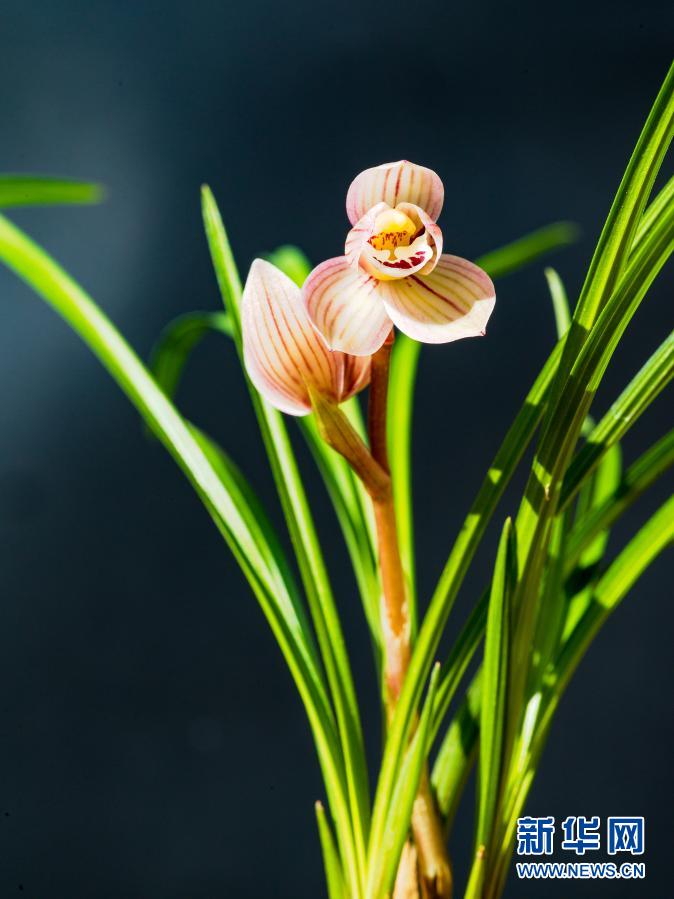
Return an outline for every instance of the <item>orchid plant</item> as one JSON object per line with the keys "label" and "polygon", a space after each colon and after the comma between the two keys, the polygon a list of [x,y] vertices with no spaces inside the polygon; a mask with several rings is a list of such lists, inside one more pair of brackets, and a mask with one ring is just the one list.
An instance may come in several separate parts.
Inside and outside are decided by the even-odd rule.
{"label": "orchid plant", "polygon": [[[559,335],[481,484],[423,616],[417,605],[411,467],[414,385],[420,345],[483,335],[496,301],[493,281],[574,240],[573,226],[559,222],[471,262],[442,252],[442,180],[430,169],[404,161],[368,169],[355,178],[347,193],[348,232],[344,254],[310,268],[302,254],[288,246],[252,264],[243,291],[214,196],[206,186],[201,193],[205,230],[225,311],[188,313],[166,328],[147,367],[93,301],[53,259],[8,219],[0,216],[0,259],[65,319],[101,361],[187,476],[236,559],[274,634],[304,705],[326,791],[315,812],[330,899],[452,897],[495,899],[504,892],[518,816],[522,814],[556,708],[570,679],[597,632],[644,571],[674,539],[674,500],[669,499],[608,563],[604,556],[613,524],[674,462],[674,430],[624,468],[619,442],[668,384],[674,372],[674,336],[670,332],[598,422],[589,417],[596,390],[629,323],[674,247],[674,177],[650,200],[656,177],[674,133],[674,67],[655,101],[613,202],[572,315],[558,274],[546,270]],[[202,336],[212,329],[223,334],[240,358],[295,556],[291,561],[250,483],[225,451],[180,412],[173,400],[183,367]],[[380,687],[384,730],[379,770],[369,772],[351,664],[321,545],[284,415],[295,417],[320,470],[349,554],[374,652],[373,673]],[[500,540],[489,583],[461,625],[449,617],[469,567],[519,463],[532,443],[535,451],[519,508],[500,522]],[[0,180],[0,206],[94,201],[99,193],[93,185],[8,175]],[[472,765],[477,765],[473,861],[466,885],[454,884],[451,833]],[[448,621],[453,640],[448,656],[436,658]],[[358,396],[368,389],[366,417]]]}

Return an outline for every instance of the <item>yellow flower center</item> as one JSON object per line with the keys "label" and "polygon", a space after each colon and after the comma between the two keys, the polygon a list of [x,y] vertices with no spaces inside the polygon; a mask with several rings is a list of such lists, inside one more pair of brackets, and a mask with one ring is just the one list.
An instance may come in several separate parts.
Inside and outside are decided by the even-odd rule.
{"label": "yellow flower center", "polygon": [[375,221],[374,235],[368,241],[375,250],[387,250],[393,252],[396,248],[409,245],[418,229],[412,220],[402,212],[396,209],[388,209],[379,214]]}

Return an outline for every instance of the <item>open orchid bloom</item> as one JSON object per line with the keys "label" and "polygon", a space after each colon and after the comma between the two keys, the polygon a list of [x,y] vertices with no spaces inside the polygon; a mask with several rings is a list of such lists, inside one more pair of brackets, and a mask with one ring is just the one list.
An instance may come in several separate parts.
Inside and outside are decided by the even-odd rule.
{"label": "open orchid bloom", "polygon": [[438,174],[429,169],[404,160],[363,171],[352,183],[348,191],[346,205],[352,228],[347,236],[344,256],[327,260],[312,271],[303,288],[308,314],[330,348],[359,356],[371,355],[383,344],[393,325],[414,339],[427,343],[443,343],[483,334],[495,302],[494,285],[483,270],[462,258],[442,253],[443,243],[442,232],[436,222],[443,205],[444,189]]}
{"label": "open orchid bloom", "polygon": [[306,310],[300,290],[291,279],[270,263],[258,259],[253,262],[245,286],[242,302],[242,328],[245,366],[254,386],[271,405],[286,413],[300,416],[312,412],[311,393],[317,394],[336,403],[343,402],[368,384],[370,373],[370,360],[331,351],[313,327]]}

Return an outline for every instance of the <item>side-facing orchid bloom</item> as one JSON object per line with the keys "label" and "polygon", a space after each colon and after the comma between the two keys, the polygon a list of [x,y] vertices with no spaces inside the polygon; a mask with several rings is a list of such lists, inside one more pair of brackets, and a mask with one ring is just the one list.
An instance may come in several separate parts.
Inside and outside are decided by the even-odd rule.
{"label": "side-facing orchid bloom", "polygon": [[271,405],[288,414],[302,416],[312,411],[312,394],[335,404],[341,403],[366,386],[370,375],[370,360],[331,351],[312,326],[300,290],[291,279],[270,263],[259,259],[253,262],[244,289],[241,312],[245,366],[254,386]]}
{"label": "side-facing orchid bloom", "polygon": [[465,259],[442,253],[443,243],[442,232],[436,222],[443,205],[444,189],[439,176],[429,169],[404,160],[366,170],[356,177],[348,190],[346,205],[352,228],[347,236],[344,256],[327,260],[312,271],[303,288],[308,314],[330,348],[359,356],[371,355],[383,345],[393,325],[414,339],[427,343],[443,343],[483,334],[495,302],[494,285],[484,271]]}

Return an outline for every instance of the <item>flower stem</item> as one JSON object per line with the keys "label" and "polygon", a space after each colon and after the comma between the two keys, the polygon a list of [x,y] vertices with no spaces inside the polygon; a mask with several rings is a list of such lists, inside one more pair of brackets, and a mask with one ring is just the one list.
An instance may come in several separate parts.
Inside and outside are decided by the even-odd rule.
{"label": "flower stem", "polygon": [[[399,545],[392,488],[387,495],[373,501],[378,540],[383,597],[382,618],[384,638],[387,717],[392,717],[409,664],[410,652],[410,624],[406,585]],[[434,899],[450,899],[452,892],[451,868],[444,841],[442,826],[431,791],[426,765],[411,819],[418,864],[418,874],[422,883],[422,895]],[[368,413],[368,429],[371,453],[376,462],[389,474],[387,446],[387,418],[389,370],[393,334],[372,357],[370,391]],[[401,881],[406,875],[400,870],[396,886],[401,887]]]}
{"label": "flower stem", "polygon": [[[385,658],[384,673],[387,721],[393,715],[409,664],[411,647],[411,634],[406,584],[400,552],[392,486],[387,453],[387,405],[392,337],[372,356],[368,425],[369,449],[363,442],[337,404],[317,394],[311,393],[312,405],[323,440],[344,457],[361,480],[372,500],[376,526],[382,589],[381,615]],[[412,826],[416,864],[411,866],[409,852],[403,857],[396,882],[396,896],[422,896],[426,899],[450,899],[452,892],[451,869],[445,846],[441,823],[432,794],[426,767],[413,809]],[[420,882],[422,892],[416,892],[417,877]]]}

